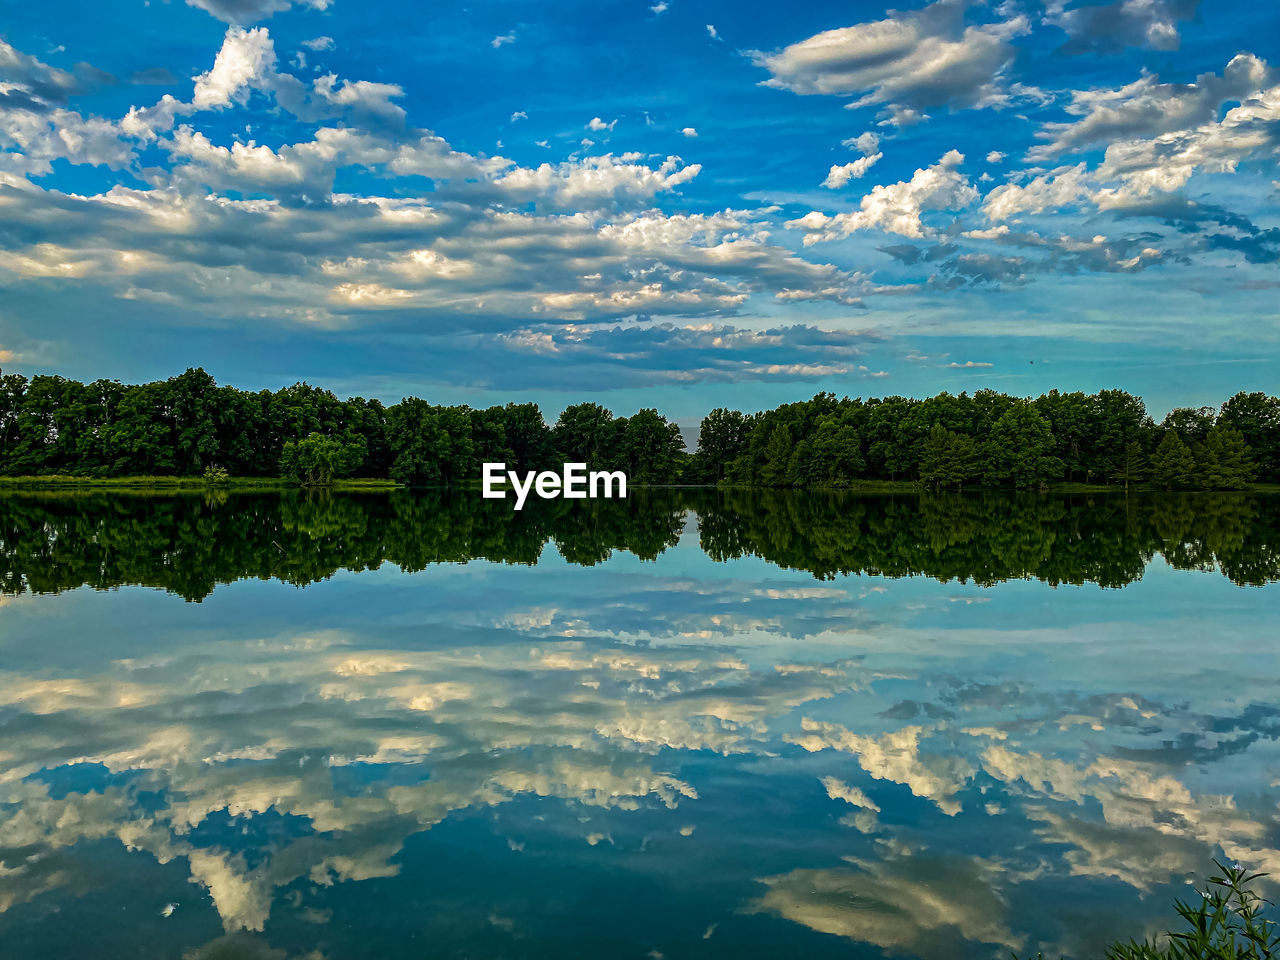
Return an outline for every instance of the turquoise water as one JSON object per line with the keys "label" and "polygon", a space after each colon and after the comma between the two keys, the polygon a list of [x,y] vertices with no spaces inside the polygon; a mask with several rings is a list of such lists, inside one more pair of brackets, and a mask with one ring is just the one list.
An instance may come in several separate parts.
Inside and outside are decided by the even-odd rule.
{"label": "turquoise water", "polygon": [[511,506],[428,494],[0,497],[0,954],[20,958],[829,957],[1097,956],[1103,943],[1168,924],[1173,897],[1191,895],[1216,855],[1280,873],[1280,497],[1236,495],[1177,497],[844,497],[642,492],[623,504]]}

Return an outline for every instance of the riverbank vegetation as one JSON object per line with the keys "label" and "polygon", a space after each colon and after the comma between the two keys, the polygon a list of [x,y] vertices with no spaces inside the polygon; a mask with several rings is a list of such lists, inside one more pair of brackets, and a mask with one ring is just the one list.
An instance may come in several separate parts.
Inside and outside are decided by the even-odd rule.
{"label": "riverbank vegetation", "polygon": [[[1254,882],[1267,875],[1252,872],[1238,864],[1224,864],[1215,860],[1218,872],[1209,879],[1207,887],[1190,901],[1177,901],[1175,910],[1183,922],[1181,928],[1141,940],[1134,939],[1111,946],[1105,952],[1105,960],[1272,960],[1280,955],[1280,934],[1276,922],[1263,916],[1264,907],[1270,904],[1255,889]],[[1036,960],[1045,960],[1042,953]]]}
{"label": "riverbank vegetation", "polygon": [[128,482],[217,484],[281,478],[303,485],[326,485],[342,479],[389,480],[408,485],[457,486],[477,480],[481,462],[503,462],[516,471],[551,469],[566,461],[585,462],[595,469],[624,470],[632,484],[720,484],[775,487],[863,487],[876,484],[915,483],[940,490],[979,485],[1033,488],[1060,482],[1117,485],[1144,483],[1167,489],[1237,489],[1253,481],[1280,482],[1280,399],[1261,393],[1237,393],[1218,408],[1177,408],[1156,423],[1139,397],[1117,390],[1047,394],[1031,399],[984,391],[926,398],[842,398],[829,393],[755,414],[720,408],[703,418],[695,451],[688,452],[678,426],[652,408],[621,417],[595,402],[574,403],[551,425],[533,402],[478,408],[434,405],[412,396],[388,407],[375,399],[339,399],[331,392],[302,383],[276,391],[245,391],[218,385],[204,370],[193,369],[168,380],[136,386],[103,379],[87,384],[55,376],[0,375],[0,477],[151,478]]}

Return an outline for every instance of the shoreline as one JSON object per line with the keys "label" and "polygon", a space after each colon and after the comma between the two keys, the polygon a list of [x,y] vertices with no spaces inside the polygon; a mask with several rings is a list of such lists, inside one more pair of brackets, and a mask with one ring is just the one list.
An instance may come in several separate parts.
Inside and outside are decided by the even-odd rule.
{"label": "shoreline", "polygon": [[[60,474],[56,475],[0,476],[0,490],[108,490],[148,491],[247,490],[276,491],[306,489],[322,489],[339,492],[427,489],[466,491],[481,490],[479,483],[436,487],[417,487],[386,478],[360,478],[335,480],[330,484],[309,486],[278,478],[252,477],[233,477],[220,481],[210,481],[201,476],[94,477]],[[1189,488],[1169,490],[1148,483],[1125,485],[1073,482],[1049,483],[1045,490],[1011,487],[974,485],[957,488],[931,489],[916,481],[868,480],[841,486],[773,487],[760,485],[718,484],[655,484],[629,483],[631,489],[696,489],[769,492],[806,491],[829,493],[974,493],[985,492],[1062,494],[1163,493],[1280,493],[1280,484],[1253,483],[1234,489]]]}

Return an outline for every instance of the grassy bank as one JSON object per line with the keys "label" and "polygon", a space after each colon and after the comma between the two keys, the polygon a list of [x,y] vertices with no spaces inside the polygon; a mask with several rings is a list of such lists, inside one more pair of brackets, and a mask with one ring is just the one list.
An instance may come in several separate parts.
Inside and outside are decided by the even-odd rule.
{"label": "grassy bank", "polygon": [[[289,489],[298,486],[292,482],[277,478],[232,477],[225,480],[211,481],[199,476],[189,477],[161,476],[107,477],[91,477],[68,475],[0,477],[0,489],[37,489],[154,490],[158,491],[215,489],[226,490],[249,489]],[[342,490],[392,489],[401,485],[391,479],[342,479],[333,481],[327,489]]]}
{"label": "grassy bank", "polygon": [[[243,489],[276,490],[297,488],[298,484],[281,478],[261,477],[231,477],[225,480],[212,481],[200,476],[181,477],[175,476],[96,477],[73,475],[39,475],[35,476],[0,476],[0,491],[7,489],[76,489],[154,491],[215,489],[234,490]],[[798,488],[825,492],[880,493],[921,493],[930,490],[918,481],[858,480],[840,486],[817,486]],[[1125,487],[1119,484],[1061,482],[1047,485],[1047,492],[1059,494],[1105,494],[1124,493]],[[325,488],[333,490],[388,490],[407,486],[391,479],[379,478],[335,479]],[[646,484],[628,483],[630,489],[677,487],[718,487],[722,489],[750,490],[795,489],[766,487],[761,485],[707,484]],[[1253,483],[1242,488],[1243,492],[1262,493],[1280,493],[1280,484]],[[1129,493],[1155,493],[1166,492],[1162,487],[1144,483],[1129,485]],[[1013,488],[966,485],[960,491],[1009,490]],[[481,491],[479,482],[467,482],[457,486],[458,491]],[[939,492],[955,492],[951,487]]]}

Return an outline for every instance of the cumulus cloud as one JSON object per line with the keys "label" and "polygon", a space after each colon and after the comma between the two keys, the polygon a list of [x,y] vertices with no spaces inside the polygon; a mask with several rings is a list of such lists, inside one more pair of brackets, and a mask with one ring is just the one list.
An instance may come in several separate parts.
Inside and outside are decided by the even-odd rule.
{"label": "cumulus cloud", "polygon": [[966,3],[955,0],[939,0],[920,10],[824,32],[773,53],[752,52],[753,61],[772,75],[765,85],[801,94],[860,95],[854,106],[880,104],[913,110],[939,106],[969,107],[1005,104],[1011,95],[1004,78],[1015,52],[1009,40],[1030,30],[1029,22],[1022,15],[996,23],[965,26]]}
{"label": "cumulus cloud", "polygon": [[333,0],[186,0],[188,5],[206,11],[218,19],[231,24],[247,25],[272,16],[273,14],[287,10],[296,2],[300,5],[323,11],[331,6]]}
{"label": "cumulus cloud", "polygon": [[0,38],[0,75],[6,83],[0,96],[0,105],[14,97],[14,91],[10,85],[23,89],[34,98],[52,103],[62,103],[72,94],[78,91],[80,85],[73,74],[46,64],[35,57],[21,52]]}
{"label": "cumulus cloud", "polygon": [[686,127],[681,130],[681,132],[684,137],[693,139],[698,137],[698,131],[693,127]]}
{"label": "cumulus cloud", "polygon": [[[651,165],[639,154],[588,156],[533,167],[457,150],[434,132],[406,126],[399,86],[324,75],[306,83],[281,69],[269,31],[232,25],[209,69],[195,76],[190,101],[167,95],[150,107],[135,107],[118,121],[87,118],[61,107],[6,114],[10,178],[0,188],[7,214],[42,226],[3,253],[3,268],[12,275],[75,278],[137,304],[186,302],[191,309],[242,310],[250,297],[254,315],[339,326],[355,317],[448,314],[454,330],[607,319],[642,313],[696,316],[737,311],[753,294],[857,304],[863,282],[827,264],[813,264],[771,243],[757,212],[667,216],[645,208],[694,181],[702,167],[673,156]],[[168,162],[140,172],[145,185],[118,186],[86,197],[39,190],[19,177],[44,172],[56,157],[123,168],[133,165],[140,143],[162,151]],[[270,146],[250,140],[224,140],[201,125],[203,113],[258,110],[264,106],[319,125],[307,140]],[[335,174],[350,167],[388,178],[427,178],[433,185],[428,199],[334,194]],[[52,76],[35,61],[14,54],[9,60],[31,73]],[[594,117],[590,126],[607,129],[612,125]]]}
{"label": "cumulus cloud", "polygon": [[219,109],[238,104],[243,105],[252,89],[264,87],[276,74],[276,55],[272,39],[265,28],[244,29],[240,27],[232,27],[228,31],[211,69],[195,78],[192,106],[197,110]]}
{"label": "cumulus cloud", "polygon": [[951,150],[935,164],[917,170],[911,180],[875,187],[861,200],[859,211],[830,215],[815,211],[785,224],[788,228],[804,231],[806,245],[850,235],[858,230],[877,229],[914,238],[923,238],[931,233],[921,218],[926,212],[964,209],[978,199],[978,192],[958,169],[965,159],[957,150]]}
{"label": "cumulus cloud", "polygon": [[832,165],[822,185],[830,189],[838,189],[846,185],[850,179],[861,178],[876,162],[882,158],[882,154],[875,153],[842,165]]}
{"label": "cumulus cloud", "polygon": [[855,137],[842,141],[842,145],[851,149],[856,149],[866,157],[879,152],[880,136],[871,131],[867,131]]}
{"label": "cumulus cloud", "polygon": [[1057,210],[1089,199],[1092,193],[1089,183],[1086,164],[1082,163],[1071,167],[1063,167],[1034,177],[1024,184],[1011,183],[995,187],[983,199],[982,210],[990,221],[1006,221],[1023,214],[1034,214]]}
{"label": "cumulus cloud", "polygon": [[1226,102],[1242,103],[1259,96],[1275,78],[1275,72],[1262,60],[1251,54],[1243,53],[1232,58],[1220,75],[1205,72],[1193,84],[1160,83],[1157,76],[1148,74],[1118,89],[1093,89],[1074,92],[1066,112],[1081,118],[1072,122],[1046,124],[1037,135],[1048,142],[1034,147],[1029,153],[1029,160],[1041,161],[1097,145],[1157,136],[1213,122]]}
{"label": "cumulus cloud", "polygon": [[1081,53],[1086,51],[1113,52],[1128,47],[1143,47],[1166,51],[1177,50],[1180,44],[1178,24],[1195,18],[1201,0],[1116,0],[1110,3],[1097,4],[1080,0],[1072,5],[1066,0],[1050,0],[1045,17],[1046,22],[1060,27],[1071,37],[1063,48],[1064,52]]}

